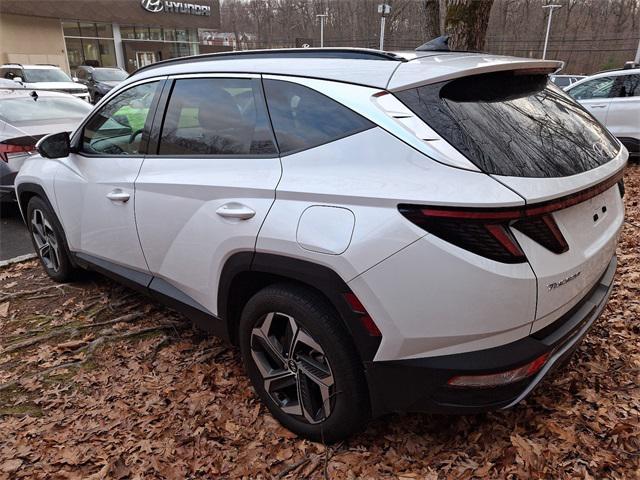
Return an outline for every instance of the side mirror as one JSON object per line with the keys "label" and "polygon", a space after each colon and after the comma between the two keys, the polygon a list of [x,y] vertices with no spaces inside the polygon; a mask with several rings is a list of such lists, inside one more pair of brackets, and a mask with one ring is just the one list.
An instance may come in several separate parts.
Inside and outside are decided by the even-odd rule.
{"label": "side mirror", "polygon": [[18,76],[15,76],[11,79],[14,81],[20,83],[22,83],[22,78]]}
{"label": "side mirror", "polygon": [[73,78],[72,76],[72,81],[78,83],[79,81],[78,77],[74,76]]}
{"label": "side mirror", "polygon": [[39,140],[36,145],[36,149],[42,157],[52,159],[68,157],[70,150],[70,137],[68,132],[57,133],[48,135]]}

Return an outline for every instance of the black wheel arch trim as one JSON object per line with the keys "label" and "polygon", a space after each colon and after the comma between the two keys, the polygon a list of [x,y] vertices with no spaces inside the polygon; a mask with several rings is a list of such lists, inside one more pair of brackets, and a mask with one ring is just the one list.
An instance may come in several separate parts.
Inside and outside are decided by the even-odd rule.
{"label": "black wheel arch trim", "polygon": [[230,257],[225,263],[219,279],[218,300],[218,316],[223,319],[232,342],[236,343],[236,332],[240,311],[234,309],[232,296],[238,297],[237,288],[245,288],[244,279],[257,275],[273,276],[271,283],[278,281],[291,281],[311,287],[321,293],[336,311],[350,334],[360,357],[363,361],[372,360],[381,342],[381,337],[371,336],[363,326],[358,315],[354,313],[344,297],[345,293],[353,293],[341,277],[330,268],[308,261],[275,254],[256,252],[238,252]]}

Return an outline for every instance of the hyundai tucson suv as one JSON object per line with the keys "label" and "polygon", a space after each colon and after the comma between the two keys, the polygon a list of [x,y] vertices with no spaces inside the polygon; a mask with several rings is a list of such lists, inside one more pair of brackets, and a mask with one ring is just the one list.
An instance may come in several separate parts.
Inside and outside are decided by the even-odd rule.
{"label": "hyundai tucson suv", "polygon": [[561,63],[460,52],[413,52],[401,54],[361,49],[303,49],[202,55],[145,66],[109,93],[73,134],[53,134],[38,142],[41,157],[27,160],[16,179],[18,200],[45,270],[54,281],[69,281],[77,268],[96,269],[179,309],[201,326],[239,345],[247,373],[258,396],[282,424],[306,439],[335,441],[361,429],[369,418],[392,412],[420,411],[465,413],[513,407],[530,393],[548,373],[568,359],[603,310],[611,292],[616,265],[616,247],[623,222],[622,175],[629,153],[600,123],[547,78]]}
{"label": "hyundai tucson suv", "polygon": [[17,84],[28,89],[46,90],[67,93],[88,102],[90,99],[89,92],[86,86],[76,83],[63,71],[58,67],[54,65],[37,64],[35,65],[25,65],[16,63],[0,65],[0,77],[8,80],[12,80]]}

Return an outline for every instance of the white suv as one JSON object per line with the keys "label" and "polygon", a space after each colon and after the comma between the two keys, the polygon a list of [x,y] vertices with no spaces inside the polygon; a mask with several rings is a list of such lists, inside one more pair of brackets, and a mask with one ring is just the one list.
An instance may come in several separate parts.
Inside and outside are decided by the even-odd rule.
{"label": "white suv", "polygon": [[547,79],[559,63],[470,53],[421,52],[402,54],[352,49],[304,49],[208,55],[165,61],[141,69],[105,97],[71,137],[63,133],[44,138],[38,146],[41,157],[26,161],[16,181],[20,205],[47,273],[55,280],[67,281],[78,266],[100,271],[170,304],[204,327],[240,346],[245,367],[258,395],[283,425],[307,439],[333,441],[351,434],[373,416],[400,411],[470,412],[511,407],[527,396],[549,371],[567,359],[604,308],[611,290],[616,266],[615,251],[623,219],[621,179],[628,153],[596,120]]}
{"label": "white suv", "polygon": [[590,113],[610,130],[627,148],[632,155],[640,158],[640,68],[629,68],[599,73],[583,79],[565,88],[566,92],[585,107]]}
{"label": "white suv", "polygon": [[67,93],[86,101],[90,100],[89,90],[86,86],[76,83],[63,71],[58,66],[41,64],[33,65],[25,65],[14,63],[0,66],[0,77],[8,80],[12,80],[24,88],[42,90],[54,91]]}

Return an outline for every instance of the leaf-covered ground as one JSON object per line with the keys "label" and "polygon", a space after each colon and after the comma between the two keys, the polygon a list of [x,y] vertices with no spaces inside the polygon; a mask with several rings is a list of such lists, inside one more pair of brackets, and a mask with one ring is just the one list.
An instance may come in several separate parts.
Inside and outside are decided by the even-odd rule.
{"label": "leaf-covered ground", "polygon": [[34,261],[0,269],[0,478],[428,478],[640,478],[640,207],[640,166],[630,166],[627,175],[627,218],[619,251],[619,267],[614,294],[606,310],[567,367],[550,378],[524,402],[508,411],[472,416],[394,415],[373,421],[365,432],[330,448],[298,439],[280,426],[259,403],[243,373],[237,349],[193,331],[183,318],[97,275],[64,287],[50,282]]}

